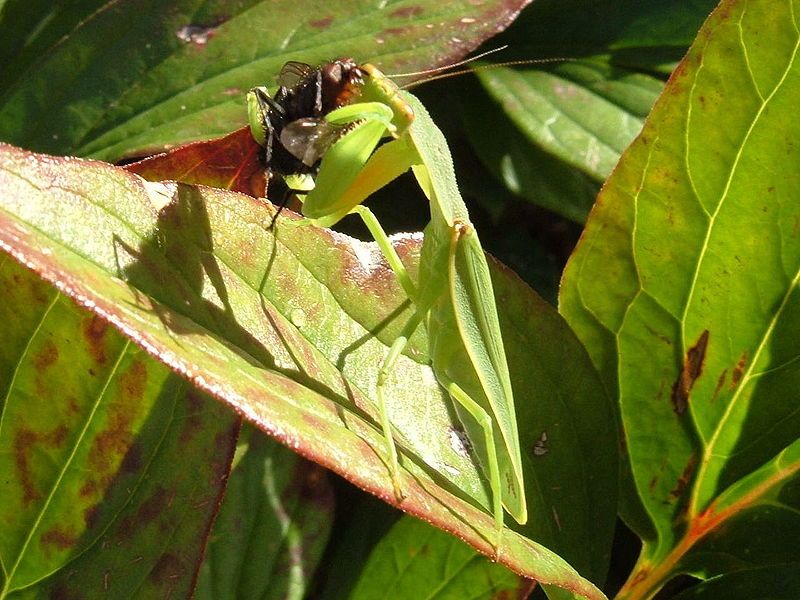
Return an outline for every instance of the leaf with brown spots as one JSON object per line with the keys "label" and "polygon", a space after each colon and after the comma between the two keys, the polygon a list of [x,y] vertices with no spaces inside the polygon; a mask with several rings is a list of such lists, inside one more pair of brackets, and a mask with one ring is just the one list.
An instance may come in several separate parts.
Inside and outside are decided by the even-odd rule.
{"label": "leaf with brown spots", "polygon": [[139,175],[150,181],[173,180],[188,183],[196,183],[243,193],[256,197],[266,197],[265,166],[259,156],[262,150],[252,137],[249,127],[243,127],[226,136],[212,140],[190,143],[125,166],[126,170]]}
{"label": "leaf with brown spots", "polygon": [[[141,348],[285,444],[389,502],[397,503],[384,458],[384,442],[375,405],[374,384],[389,347],[411,315],[411,307],[376,247],[321,228],[291,226],[289,213],[270,230],[271,205],[240,194],[183,184],[147,182],[123,170],[94,162],[38,156],[0,145],[0,186],[9,192],[0,198],[0,246],[122,331]],[[532,486],[541,487],[528,509],[539,516],[519,532],[504,530],[499,560],[517,572],[592,599],[603,595],[539,540],[559,546],[595,578],[601,578],[614,521],[617,441],[613,415],[588,357],[556,313],[509,271],[493,262],[492,275],[518,409],[522,448],[533,448],[547,430],[547,455],[522,457]],[[404,500],[399,507],[463,538],[480,551],[494,555],[495,528],[483,473],[471,454],[449,434],[460,425],[428,365],[426,332],[422,328],[412,337],[387,386],[387,401],[401,451]],[[123,448],[136,448],[136,464],[148,464],[147,446],[135,445],[127,430],[147,415],[140,399],[157,383],[137,354],[118,366],[110,386],[119,405],[109,404],[86,447],[107,447],[113,454],[92,477],[105,490],[112,465],[124,465]],[[115,521],[118,536],[128,539],[141,528],[163,538],[165,522],[146,523],[134,515]],[[396,248],[413,275],[419,260],[420,235],[396,238]],[[92,366],[100,383],[118,355],[108,349],[105,364]],[[575,377],[582,382],[579,389],[559,385]],[[89,519],[102,527],[105,511]],[[139,505],[148,506],[153,493],[141,497]],[[599,441],[593,448],[579,442],[589,439]],[[559,530],[559,523],[571,523],[567,532]]]}
{"label": "leaf with brown spots", "polygon": [[[170,371],[131,344],[99,316],[79,308],[66,296],[40,289],[38,277],[5,256],[0,261],[0,319],[8,324],[0,341],[0,384],[5,399],[0,417],[0,489],[0,554],[7,578],[4,583],[7,593],[23,588],[45,597],[84,597],[85,591],[107,585],[111,597],[140,585],[139,577],[159,564],[165,551],[181,557],[186,571],[169,585],[184,597],[191,587],[234,446],[237,418],[207,396],[185,401],[186,384]],[[120,567],[138,555],[137,568]],[[191,439],[183,436],[188,426],[194,430]],[[41,301],[31,302],[32,289]],[[150,489],[170,491],[154,494]]]}
{"label": "leaf with brown spots", "polygon": [[[623,518],[645,542],[641,556],[619,599],[655,597],[664,584],[678,574],[699,573],[710,578],[737,568],[797,561],[796,536],[800,533],[797,448],[800,431],[798,392],[800,388],[800,238],[795,234],[800,211],[800,144],[800,120],[793,117],[800,102],[800,43],[797,26],[798,0],[774,3],[723,0],[704,26],[691,49],[675,71],[636,141],[630,146],[606,182],[562,280],[560,308],[585,345],[619,403],[631,475],[624,484]],[[673,385],[671,404],[660,397],[664,386]]]}
{"label": "leaf with brown spots", "polygon": [[693,386],[702,373],[703,365],[709,338],[709,334],[708,330],[704,330],[697,342],[687,351],[685,360],[683,366],[677,379],[673,385],[671,397],[673,409],[678,416],[682,415],[685,411],[689,402],[689,395]]}

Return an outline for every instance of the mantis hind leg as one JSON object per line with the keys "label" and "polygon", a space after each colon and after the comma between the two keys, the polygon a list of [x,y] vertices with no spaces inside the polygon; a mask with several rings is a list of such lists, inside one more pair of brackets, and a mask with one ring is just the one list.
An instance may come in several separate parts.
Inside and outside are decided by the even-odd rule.
{"label": "mantis hind leg", "polygon": [[466,410],[475,420],[483,430],[488,457],[487,465],[489,473],[490,486],[492,494],[492,509],[496,527],[496,537],[494,541],[495,553],[495,559],[499,559],[503,524],[503,510],[501,490],[501,479],[498,458],[494,440],[493,424],[490,415],[457,384],[442,374],[436,375],[443,384],[452,398]]}
{"label": "mantis hind leg", "polygon": [[417,312],[409,321],[404,328],[399,337],[395,339],[379,371],[376,386],[376,394],[378,410],[386,445],[386,450],[394,492],[398,502],[405,498],[400,481],[399,464],[398,457],[385,400],[385,390],[386,384],[400,356],[408,343],[409,339],[419,325],[423,316]]}

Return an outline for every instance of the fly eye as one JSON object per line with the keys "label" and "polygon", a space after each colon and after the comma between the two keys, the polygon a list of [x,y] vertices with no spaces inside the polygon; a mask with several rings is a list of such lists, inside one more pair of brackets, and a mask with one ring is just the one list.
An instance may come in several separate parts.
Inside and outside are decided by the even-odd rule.
{"label": "fly eye", "polygon": [[322,71],[322,76],[324,80],[334,82],[338,82],[342,80],[343,74],[342,65],[338,63],[331,63],[325,67]]}

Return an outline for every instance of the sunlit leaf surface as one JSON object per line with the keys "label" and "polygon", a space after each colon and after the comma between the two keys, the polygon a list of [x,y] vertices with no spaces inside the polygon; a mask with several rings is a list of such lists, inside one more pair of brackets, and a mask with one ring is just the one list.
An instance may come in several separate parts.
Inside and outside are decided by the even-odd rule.
{"label": "sunlit leaf surface", "polygon": [[[175,183],[151,183],[102,163],[37,156],[4,145],[0,165],[0,185],[4,190],[0,220],[0,243],[5,250],[129,335],[138,345],[290,447],[395,504],[373,399],[375,379],[390,344],[412,310],[375,247],[332,232],[296,225],[291,217],[280,220],[273,231],[267,229],[273,210],[266,202],[230,192]],[[616,478],[614,425],[600,383],[582,349],[558,316],[511,273],[495,267],[494,279],[517,405],[533,517],[524,531],[533,539],[545,541],[598,580],[605,568],[614,512],[613,482]],[[418,332],[388,385],[389,410],[403,453],[403,509],[462,537],[481,551],[494,555],[494,523],[483,507],[487,506],[486,482],[459,434],[460,426],[426,362],[425,331]],[[499,559],[519,573],[599,599],[602,595],[555,554],[519,534],[505,530]],[[414,274],[420,246],[418,235],[396,238],[398,250]]]}
{"label": "sunlit leaf surface", "polygon": [[[182,142],[224,135],[246,123],[244,95],[253,85],[275,85],[274,78],[286,60],[297,60],[314,64],[341,56],[351,56],[360,62],[372,61],[389,73],[406,72],[452,62],[510,23],[528,0],[496,0],[483,3],[394,0],[374,3],[338,0],[323,3],[292,0],[253,0],[213,3],[200,9],[193,0],[154,0],[143,6],[140,0],[122,0],[107,4],[65,34],[57,44],[42,46],[34,64],[10,65],[17,76],[0,88],[0,139],[37,151],[83,155],[113,160],[126,156],[142,156]],[[0,28],[4,30],[17,23],[11,12],[0,12]],[[21,39],[10,44],[19,48]]]}
{"label": "sunlit leaf surface", "polygon": [[787,531],[797,531],[800,500],[797,493],[800,362],[796,342],[800,328],[800,235],[800,178],[797,174],[800,122],[790,116],[800,101],[799,32],[797,0],[765,3],[736,0],[723,2],[705,25],[687,58],[680,64],[640,135],[606,184],[563,279],[560,309],[585,343],[609,388],[619,395],[635,497],[626,499],[632,505],[640,501],[644,513],[625,515],[647,543],[641,560],[621,598],[642,597],[676,572],[699,568],[694,553],[715,552],[740,566],[797,560],[797,548]]}
{"label": "sunlit leaf surface", "polygon": [[239,420],[226,408],[195,389],[152,358],[96,314],[76,306],[73,301],[4,254],[0,258],[0,319],[4,324],[0,347],[0,511],[0,562],[4,578],[0,584],[2,597],[74,597],[86,594],[129,598],[133,590],[152,597],[184,596],[191,591],[211,523],[216,512],[233,452]]}

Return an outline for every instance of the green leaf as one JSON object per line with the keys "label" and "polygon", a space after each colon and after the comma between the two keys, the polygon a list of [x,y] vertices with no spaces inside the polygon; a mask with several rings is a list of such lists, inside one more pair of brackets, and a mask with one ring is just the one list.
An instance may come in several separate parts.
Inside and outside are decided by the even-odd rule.
{"label": "green leaf", "polygon": [[506,67],[476,71],[476,75],[491,96],[530,142],[598,181],[604,180],[616,164],[621,153],[640,131],[644,119],[662,88],[661,82],[651,76],[621,71],[610,64],[607,57],[593,60],[570,61],[546,71],[531,69],[519,71]]}
{"label": "green leaf", "polygon": [[[710,510],[698,521],[694,535],[700,539],[681,563],[681,570],[703,578],[767,564],[780,564],[798,555],[792,540],[800,534],[800,519],[797,508],[800,504],[797,481],[800,468],[800,440],[796,440],[776,457],[729,488],[714,501]],[[724,522],[724,529],[718,526]]]}
{"label": "green leaf", "polygon": [[[515,399],[529,516],[528,524],[518,529],[531,539],[540,541],[566,558],[593,581],[603,581],[607,569],[617,509],[616,489],[618,445],[614,411],[584,349],[562,321],[554,317],[549,304],[529,291],[519,279],[496,262],[490,262],[503,336]],[[512,280],[506,281],[496,273],[503,273]]]}
{"label": "green leaf", "polygon": [[300,600],[305,597],[316,567],[327,542],[333,517],[333,495],[324,470],[320,467],[303,459],[255,430],[248,430],[248,440],[237,449],[236,465],[230,475],[224,500],[214,526],[194,597],[200,600],[246,599],[250,598]]}
{"label": "green leaf", "polygon": [[[460,103],[465,124],[465,133],[479,158],[488,168],[511,192],[564,217],[577,222],[584,222],[600,186],[588,176],[569,166],[548,153],[531,141],[493,100],[476,86],[472,86],[462,97],[470,99]],[[497,193],[491,199],[497,203]],[[482,189],[476,186],[469,186],[473,189]]]}
{"label": "green leaf", "polygon": [[0,471],[4,474],[0,481],[0,559],[3,575],[0,596],[71,597],[91,589],[118,598],[130,597],[132,590],[155,596],[190,593],[231,458],[239,419],[192,388],[121,335],[98,316],[81,308],[4,254],[0,258],[0,318],[4,323],[0,359]]}
{"label": "green leaf", "polygon": [[375,497],[361,492],[349,485],[340,485],[336,487],[337,513],[334,533],[326,550],[323,587],[317,593],[318,600],[346,600],[354,588],[360,576],[360,569],[366,564],[373,549],[403,514]]}
{"label": "green leaf", "polygon": [[626,52],[625,57],[638,57],[636,63],[654,68],[664,60],[666,51],[671,50],[672,63],[680,59],[694,38],[698,29],[716,4],[713,0],[652,0],[646,3],[635,0],[595,0],[588,2],[581,0],[536,0],[498,40],[513,44],[509,50],[518,58],[541,58],[554,55],[570,57],[601,54],[610,50]]}
{"label": "green leaf", "polygon": [[[410,316],[408,302],[376,247],[326,230],[297,226],[288,217],[268,231],[273,210],[268,204],[239,194],[175,183],[149,183],[118,169],[96,162],[38,156],[3,145],[0,163],[0,246],[119,327],[139,345],[204,390],[226,402],[267,433],[374,494],[396,503],[384,454],[385,446],[373,400],[375,380],[389,346]],[[602,578],[614,515],[615,446],[597,446],[614,438],[614,425],[599,381],[582,349],[558,315],[511,274],[495,267],[493,277],[515,393],[527,471],[536,512],[528,527],[558,539],[559,549]],[[390,416],[402,450],[403,509],[458,535],[484,553],[493,554],[494,522],[484,508],[488,502],[486,481],[458,436],[460,426],[427,363],[425,332],[421,330],[400,360],[387,389]],[[500,561],[521,574],[597,599],[604,596],[554,553],[511,530],[505,530]],[[420,236],[397,237],[397,250],[414,275],[420,248]]]}
{"label": "green leaf", "polygon": [[473,147],[482,161],[512,192],[576,222],[584,222],[599,185],[608,176],[623,151],[640,131],[644,119],[663,86],[663,80],[683,53],[715,1],[658,0],[644,3],[633,0],[596,0],[589,3],[578,0],[537,0],[493,44],[509,44],[508,51],[496,56],[496,61],[554,59],[557,64],[477,69],[476,74],[484,90],[464,94],[465,122]]}
{"label": "green leaf", "polygon": [[83,20],[104,4],[106,0],[72,0],[68,3],[45,0],[3,0],[0,4],[0,28],[4,32],[0,39],[0,64],[4,64],[0,75],[0,90],[4,90],[18,77],[34,63],[61,38],[71,32]]}
{"label": "green leaf", "polygon": [[465,598],[476,600],[490,600],[501,597],[525,597],[534,583],[516,575],[501,565],[490,561],[459,540],[440,531],[423,522],[405,517],[392,528],[375,548],[363,570],[358,583],[349,600],[370,600],[386,596],[389,589],[394,598],[435,598],[439,600],[459,600]]}
{"label": "green leaf", "polygon": [[736,573],[718,577],[694,587],[674,597],[674,600],[716,600],[720,598],[725,598],[729,600],[750,600],[756,598],[760,600],[794,600],[800,596],[800,562],[781,565],[771,566],[740,571]]}
{"label": "green leaf", "polygon": [[[528,0],[497,0],[477,6],[470,1],[448,2],[395,0],[371,6],[349,0],[327,2],[247,0],[239,3],[216,2],[199,8],[194,0],[121,0],[106,5],[45,51],[34,65],[19,71],[19,77],[0,92],[0,139],[35,150],[115,159],[162,149],[169,145],[225,134],[247,122],[243,95],[252,85],[273,84],[275,75],[286,60],[300,60],[314,64],[338,56],[354,56],[360,61],[372,61],[388,73],[412,71],[431,66],[431,47],[443,48],[432,59],[437,65],[452,62],[506,26]],[[5,30],[13,21],[0,21],[0,30]]]}
{"label": "green leaf", "polygon": [[[800,368],[795,342],[800,324],[800,242],[795,228],[800,219],[800,179],[795,176],[800,126],[791,116],[800,100],[798,2],[756,3],[735,0],[723,2],[707,22],[685,60],[679,66],[643,130],[604,187],[562,281],[560,308],[591,354],[609,389],[618,393],[634,488],[627,490],[626,507],[640,503],[644,513],[626,509],[625,516],[645,542],[642,558],[620,597],[644,597],[692,561],[692,548],[703,540],[742,539],[742,533],[726,529],[733,519],[752,518],[748,537],[779,540],[800,505],[796,492],[796,462],[788,459],[800,434],[800,414],[796,411]],[[797,560],[797,547],[788,540],[767,557],[751,556],[753,563]],[[785,505],[776,519],[760,519],[747,511],[764,511],[776,493]],[[722,506],[734,491],[749,499],[732,512]],[[762,486],[755,474],[760,468],[777,471],[772,485]]]}

